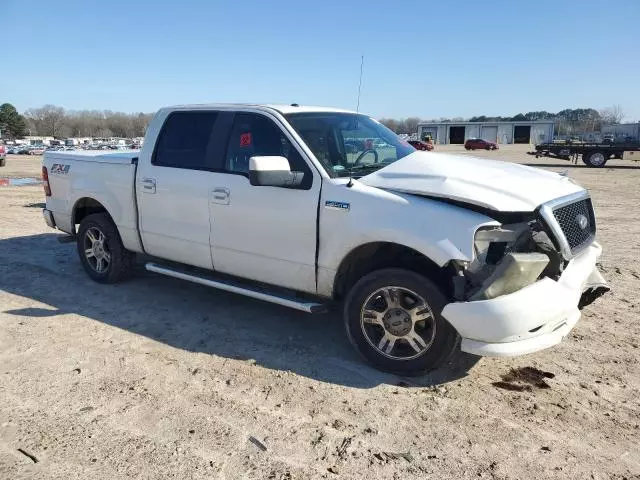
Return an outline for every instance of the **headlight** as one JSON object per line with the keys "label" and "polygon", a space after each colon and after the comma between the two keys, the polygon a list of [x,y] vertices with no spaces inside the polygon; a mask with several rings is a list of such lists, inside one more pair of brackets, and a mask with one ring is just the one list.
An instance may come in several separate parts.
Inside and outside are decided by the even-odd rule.
{"label": "headlight", "polygon": [[481,228],[476,233],[474,239],[475,258],[466,271],[465,275],[470,287],[467,292],[467,298],[472,301],[488,299],[514,292],[536,281],[549,263],[549,259],[547,255],[535,251],[535,245],[532,245],[531,229],[528,222],[508,225],[503,225],[497,228]]}
{"label": "headlight", "polygon": [[482,228],[476,231],[474,242],[475,258],[473,263],[487,264],[494,265],[503,257],[508,247],[517,241],[522,233],[529,229],[528,223],[519,223],[521,224],[504,225],[497,227]]}

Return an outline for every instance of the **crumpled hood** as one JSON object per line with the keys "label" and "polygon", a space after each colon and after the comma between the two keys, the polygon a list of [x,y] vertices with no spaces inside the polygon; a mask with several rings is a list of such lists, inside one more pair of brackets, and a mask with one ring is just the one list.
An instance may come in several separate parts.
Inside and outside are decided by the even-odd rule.
{"label": "crumpled hood", "polygon": [[393,191],[444,198],[473,204],[493,210],[504,212],[527,212],[550,200],[585,190],[565,177],[553,172],[512,163],[462,155],[427,152],[415,152],[375,172],[360,178],[360,182],[367,185]]}

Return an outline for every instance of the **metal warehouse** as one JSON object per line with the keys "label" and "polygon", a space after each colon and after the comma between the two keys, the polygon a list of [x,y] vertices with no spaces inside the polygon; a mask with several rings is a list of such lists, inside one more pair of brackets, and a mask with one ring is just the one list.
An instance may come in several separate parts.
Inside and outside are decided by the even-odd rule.
{"label": "metal warehouse", "polygon": [[507,122],[456,122],[422,123],[418,124],[418,136],[421,140],[430,135],[434,143],[445,144],[463,144],[468,138],[479,138],[496,143],[507,144],[515,143],[526,144],[530,143],[535,144],[552,141],[554,134],[554,121],[511,121]]}

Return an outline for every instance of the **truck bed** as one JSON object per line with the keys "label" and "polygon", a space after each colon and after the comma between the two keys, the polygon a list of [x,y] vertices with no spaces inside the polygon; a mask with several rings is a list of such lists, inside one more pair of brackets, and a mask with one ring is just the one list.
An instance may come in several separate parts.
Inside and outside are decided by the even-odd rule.
{"label": "truck bed", "polygon": [[98,202],[107,209],[118,228],[125,246],[132,251],[140,251],[141,247],[137,231],[137,217],[135,191],[136,172],[137,166],[133,160],[138,157],[140,151],[49,151],[43,155],[43,165],[47,170],[52,195],[46,199],[46,208],[51,211],[57,228],[71,234],[76,234],[75,212],[82,208],[91,208],[91,204],[87,199]]}

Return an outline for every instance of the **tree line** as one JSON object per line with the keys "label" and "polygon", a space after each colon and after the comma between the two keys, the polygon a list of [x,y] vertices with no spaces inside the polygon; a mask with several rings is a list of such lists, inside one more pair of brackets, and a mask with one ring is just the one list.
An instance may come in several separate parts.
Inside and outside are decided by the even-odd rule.
{"label": "tree line", "polygon": [[535,111],[509,116],[476,116],[466,119],[459,117],[449,118],[441,117],[437,119],[423,120],[417,117],[411,117],[404,119],[383,118],[379,121],[395,132],[409,134],[417,132],[417,123],[458,122],[466,121],[473,122],[525,121],[547,120],[556,123],[555,132],[560,135],[570,135],[576,133],[598,132],[603,125],[607,125],[620,123],[624,117],[624,113],[619,104],[599,111],[592,108],[565,109],[555,113],[544,111]]}
{"label": "tree line", "polygon": [[153,115],[149,113],[130,113],[115,112],[108,110],[66,110],[61,107],[53,105],[44,105],[43,107],[30,109],[21,114],[10,103],[5,103],[0,106],[0,128],[3,138],[16,139],[29,135],[54,137],[60,139],[72,137],[118,137],[131,138],[144,136],[146,128]]}
{"label": "tree line", "polygon": [[[127,138],[142,137],[153,114],[149,113],[125,113],[106,110],[66,110],[60,106],[51,105],[30,109],[21,114],[10,103],[5,103],[0,106],[0,128],[3,138],[16,139],[27,135],[48,136],[59,138],[80,137],[123,137]],[[422,122],[458,122],[462,121],[479,122],[551,120],[556,124],[556,133],[560,135],[569,135],[575,133],[600,131],[602,125],[620,123],[625,116],[619,104],[599,111],[592,108],[565,109],[555,113],[544,111],[536,111],[521,113],[511,117],[495,116],[474,116],[467,120],[461,117],[422,120],[418,117],[410,117],[403,119],[384,118],[379,121],[397,133],[416,134],[418,124]]]}

